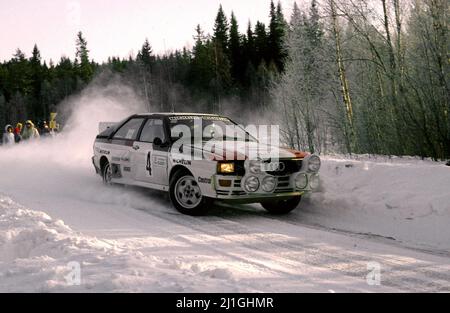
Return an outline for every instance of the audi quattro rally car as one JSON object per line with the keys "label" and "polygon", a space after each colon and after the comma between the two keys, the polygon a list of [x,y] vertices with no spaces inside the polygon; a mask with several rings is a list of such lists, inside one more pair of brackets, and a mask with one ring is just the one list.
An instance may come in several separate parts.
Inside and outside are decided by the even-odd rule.
{"label": "audi quattro rally car", "polygon": [[[321,164],[320,157],[289,149],[280,148],[261,143],[241,127],[228,118],[218,115],[178,113],[135,114],[118,123],[100,123],[105,129],[98,134],[94,144],[92,161],[96,171],[107,185],[115,183],[145,187],[169,192],[170,200],[178,211],[190,215],[200,215],[205,213],[214,200],[248,203],[259,203],[268,211],[275,214],[288,213],[297,207],[303,194],[318,188],[319,182],[318,172]],[[229,136],[229,129],[234,129]]]}

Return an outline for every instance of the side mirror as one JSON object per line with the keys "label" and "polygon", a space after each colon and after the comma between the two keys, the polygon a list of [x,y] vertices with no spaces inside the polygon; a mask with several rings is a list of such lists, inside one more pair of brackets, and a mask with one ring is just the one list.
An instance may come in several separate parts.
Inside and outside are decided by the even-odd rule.
{"label": "side mirror", "polygon": [[154,146],[158,147],[162,146],[163,142],[162,142],[161,138],[157,137],[155,139],[154,137],[153,143],[153,147],[156,147]]}

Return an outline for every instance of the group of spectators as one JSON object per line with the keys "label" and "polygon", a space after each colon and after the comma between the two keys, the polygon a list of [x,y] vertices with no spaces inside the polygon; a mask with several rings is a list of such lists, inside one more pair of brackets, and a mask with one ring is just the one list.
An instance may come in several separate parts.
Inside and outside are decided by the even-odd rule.
{"label": "group of spectators", "polygon": [[54,136],[54,130],[50,129],[46,121],[40,122],[36,128],[35,124],[31,120],[27,120],[24,127],[22,123],[17,123],[15,128],[9,124],[5,126],[4,132],[2,138],[2,145],[6,146],[9,145],[13,145],[22,141],[30,141],[38,139],[41,137]]}

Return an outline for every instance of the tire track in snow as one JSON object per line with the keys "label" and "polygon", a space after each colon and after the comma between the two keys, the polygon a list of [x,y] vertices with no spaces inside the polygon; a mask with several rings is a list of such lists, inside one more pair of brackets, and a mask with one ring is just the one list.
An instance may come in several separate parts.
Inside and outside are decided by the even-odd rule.
{"label": "tire track in snow", "polygon": [[[266,235],[260,235],[261,244],[249,244],[229,238],[225,239],[243,247],[248,251],[257,251],[263,254],[260,256],[277,254],[277,262],[294,269],[305,264],[323,269],[325,268],[344,275],[364,280],[368,273],[367,262],[379,262],[383,267],[383,285],[402,291],[450,291],[449,277],[440,270],[433,270],[432,265],[407,265],[404,260],[392,256],[388,258],[375,254],[370,255],[346,251],[342,254],[342,251],[321,246],[320,248],[313,245],[297,241],[275,241]],[[188,227],[212,236],[235,235],[251,236],[258,231],[241,222],[237,222],[226,217],[211,216],[198,218],[187,217],[180,214],[171,214],[158,210],[152,210],[142,209],[150,214],[174,223]],[[268,219],[280,223],[283,227],[273,227],[273,229],[284,229],[288,223],[282,222],[273,218]],[[301,251],[294,255],[292,251]],[[417,272],[422,276],[417,278]],[[246,258],[246,262],[251,261]]]}

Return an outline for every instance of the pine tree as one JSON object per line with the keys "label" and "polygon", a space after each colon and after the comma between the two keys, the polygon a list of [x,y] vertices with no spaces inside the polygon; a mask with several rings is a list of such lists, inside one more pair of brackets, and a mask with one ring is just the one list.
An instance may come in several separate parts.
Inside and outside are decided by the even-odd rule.
{"label": "pine tree", "polygon": [[293,10],[289,24],[291,29],[295,27],[295,25],[299,25],[301,22],[302,18],[302,14],[298,6],[297,2],[294,2]]}
{"label": "pine tree", "polygon": [[151,71],[152,66],[154,65],[155,59],[152,48],[147,38],[146,38],[144,43],[141,49],[138,53],[137,59],[143,62],[147,68],[148,67]]}
{"label": "pine tree", "polygon": [[212,56],[213,54],[211,44],[209,40],[208,40],[199,24],[196,28],[195,43],[192,54],[192,63],[191,63],[188,76],[189,76],[189,85],[196,91],[205,91],[209,86],[214,77],[214,64]]}
{"label": "pine tree", "polygon": [[274,3],[275,2],[271,1],[270,8],[270,15],[269,36],[268,40],[269,48],[268,52],[269,56],[267,60],[270,62],[272,61],[276,64],[278,71],[282,71],[283,69],[284,60],[286,56],[283,45],[284,38],[286,32],[287,24],[284,18],[282,11],[281,3],[279,1],[277,7],[275,7]]}
{"label": "pine tree", "polygon": [[214,106],[213,111],[220,112],[222,108],[222,99],[225,94],[229,93],[232,84],[231,67],[229,56],[229,27],[227,19],[221,5],[220,5],[218,13],[214,24],[213,47],[214,64],[215,76],[212,84],[214,96]]}
{"label": "pine tree", "polygon": [[33,115],[29,118],[45,119],[47,114],[45,107],[42,102],[42,94],[41,90],[43,78],[43,71],[41,63],[41,57],[40,52],[36,44],[35,44],[32,52],[32,56],[30,60],[31,72],[31,98],[29,102],[30,106],[28,112]]}
{"label": "pine tree", "polygon": [[218,49],[220,49],[225,53],[229,52],[228,51],[228,44],[229,40],[228,37],[229,27],[228,23],[227,18],[223,10],[222,5],[220,5],[215,21],[214,28],[214,33],[213,37]]}
{"label": "pine tree", "polygon": [[11,61],[9,68],[9,82],[8,86],[9,92],[5,94],[7,101],[17,93],[19,93],[22,95],[28,95],[31,90],[31,74],[29,61],[21,50],[17,49]]}
{"label": "pine tree", "polygon": [[230,33],[230,39],[229,46],[231,66],[231,71],[234,81],[240,84],[243,80],[243,75],[245,68],[244,69],[243,57],[241,41],[240,35],[238,31],[238,24],[234,13],[231,14]]}
{"label": "pine tree", "polygon": [[242,76],[243,74],[242,80],[242,84],[244,88],[243,93],[243,97],[249,97],[251,93],[250,87],[252,83],[252,76],[256,72],[255,67],[256,64],[255,59],[255,40],[252,28],[251,22],[249,20],[246,35],[243,36],[242,41],[242,59],[243,69]]}
{"label": "pine tree", "polygon": [[146,102],[147,110],[150,112],[152,108],[151,106],[154,99],[154,86],[155,82],[153,78],[153,70],[155,58],[152,54],[152,49],[147,37],[144,42],[140,51],[139,51],[136,59],[140,70],[141,82],[142,89]]}
{"label": "pine tree", "polygon": [[246,42],[244,46],[244,49],[246,57],[246,63],[251,62],[249,61],[254,62],[256,53],[255,50],[255,39],[254,34],[252,28],[251,22],[249,20],[246,37]]}
{"label": "pine tree", "polygon": [[261,62],[264,61],[267,63],[270,62],[270,57],[268,51],[268,38],[265,25],[259,21],[256,23],[255,30],[255,64],[257,68]]}
{"label": "pine tree", "polygon": [[76,48],[76,60],[78,64],[78,72],[80,77],[84,83],[88,83],[92,79],[94,71],[90,62],[89,57],[89,51],[87,47],[87,42],[83,35],[81,31],[77,33]]}
{"label": "pine tree", "polygon": [[0,125],[2,126],[7,124],[8,122],[8,117],[9,119],[7,112],[6,101],[4,96],[0,90]]}

